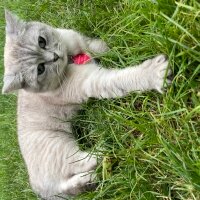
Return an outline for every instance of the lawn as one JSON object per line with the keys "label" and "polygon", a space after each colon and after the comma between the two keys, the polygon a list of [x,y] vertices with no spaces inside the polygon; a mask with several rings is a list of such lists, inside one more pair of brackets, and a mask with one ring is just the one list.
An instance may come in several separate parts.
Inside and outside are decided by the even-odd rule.
{"label": "lawn", "polygon": [[[102,178],[102,166],[97,169],[99,185],[96,191],[86,193],[74,198],[80,200],[99,199],[106,200],[110,199],[117,200],[152,200],[156,199],[171,200],[200,200],[200,194],[200,56],[200,4],[198,0],[151,0],[124,0],[120,1],[114,0],[77,0],[39,1],[23,0],[17,1],[1,0],[0,5],[0,83],[2,88],[3,72],[3,49],[5,36],[4,29],[5,25],[4,16],[4,8],[10,9],[25,20],[38,20],[57,27],[73,28],[91,37],[100,37],[108,43],[111,49],[106,55],[97,56],[100,60],[101,64],[109,68],[122,68],[139,63],[160,53],[168,55],[174,78],[172,84],[163,95],[154,91],[143,93],[131,93],[127,97],[108,100],[102,100],[90,99],[83,107],[78,116],[73,119],[74,129],[81,148],[95,153],[98,149],[109,158],[112,166],[109,176]],[[16,130],[16,95],[0,95],[0,200],[33,200],[37,198],[31,190],[29,185],[27,172],[18,146]]]}

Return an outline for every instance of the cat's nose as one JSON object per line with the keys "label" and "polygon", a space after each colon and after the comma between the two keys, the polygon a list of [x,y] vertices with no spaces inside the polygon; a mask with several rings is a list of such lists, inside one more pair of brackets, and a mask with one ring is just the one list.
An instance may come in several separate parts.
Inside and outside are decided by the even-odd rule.
{"label": "cat's nose", "polygon": [[54,57],[53,61],[56,62],[59,58],[59,56],[55,53],[54,52]]}

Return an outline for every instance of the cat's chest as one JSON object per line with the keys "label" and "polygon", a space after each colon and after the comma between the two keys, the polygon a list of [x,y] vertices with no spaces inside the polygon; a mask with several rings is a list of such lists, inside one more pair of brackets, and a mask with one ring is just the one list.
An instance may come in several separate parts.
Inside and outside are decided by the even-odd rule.
{"label": "cat's chest", "polygon": [[44,113],[46,114],[46,120],[44,120],[50,129],[57,130],[63,130],[71,132],[71,124],[70,122],[72,117],[76,114],[79,109],[79,106],[68,105],[66,106],[54,106],[54,107],[50,109],[48,107],[48,112]]}
{"label": "cat's chest", "polygon": [[80,106],[78,105],[62,105],[54,104],[37,97],[38,96],[33,96],[26,93],[22,94],[22,92],[20,96],[19,94],[18,105],[18,124],[19,128],[28,129],[30,130],[30,126],[33,130],[38,129],[64,130],[69,129],[70,125],[69,121],[76,113],[80,108]]}
{"label": "cat's chest", "polygon": [[62,120],[66,120],[72,118],[77,112],[80,108],[80,106],[78,105],[64,105],[62,106],[54,106],[48,110],[48,114],[50,117],[52,117],[50,116],[55,117]]}

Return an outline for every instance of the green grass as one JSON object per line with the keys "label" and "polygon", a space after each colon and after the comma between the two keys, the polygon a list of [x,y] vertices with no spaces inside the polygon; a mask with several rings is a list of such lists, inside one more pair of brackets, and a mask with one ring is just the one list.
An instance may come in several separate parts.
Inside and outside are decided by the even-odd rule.
{"label": "green grass", "polygon": [[[12,1],[1,0],[0,7],[0,44],[0,73],[3,74],[3,67],[4,21],[3,8],[5,7],[13,11],[21,17],[27,20],[37,20],[45,22],[57,27],[70,27],[92,37],[99,37],[105,40],[111,48],[110,52],[100,58],[102,64],[108,67],[123,68],[140,62],[157,54],[162,53],[168,55],[171,67],[175,77],[172,84],[164,95],[153,92],[138,94],[133,93],[124,98],[109,100],[98,100],[92,99],[87,103],[83,105],[83,109],[73,121],[75,133],[79,134],[79,142],[82,149],[90,149],[94,152],[101,148],[103,154],[111,158],[112,168],[112,176],[106,180],[101,180],[102,168],[97,169],[100,181],[98,189],[93,192],[83,194],[75,198],[82,200],[92,199],[141,200],[167,199],[172,200],[200,200],[200,194],[200,57],[200,3],[196,0],[182,0],[175,2],[171,0],[158,0],[156,4],[149,0],[128,0],[118,1],[114,0],[78,1],[70,0],[46,1],[32,1],[28,0]],[[17,144],[16,127],[16,97],[12,95],[0,96],[0,200],[15,200],[36,199],[29,186],[27,173]]]}

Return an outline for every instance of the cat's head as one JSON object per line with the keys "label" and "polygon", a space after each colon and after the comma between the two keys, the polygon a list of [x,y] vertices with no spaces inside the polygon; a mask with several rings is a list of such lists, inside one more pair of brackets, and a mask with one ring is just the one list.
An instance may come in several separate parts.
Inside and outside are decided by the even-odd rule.
{"label": "cat's head", "polygon": [[5,12],[6,26],[6,41],[4,51],[4,65],[5,69],[4,76],[4,85],[2,91],[4,93],[12,92],[12,91],[20,89],[24,89],[35,92],[43,92],[52,90],[58,87],[62,80],[63,75],[65,71],[67,64],[67,50],[63,43],[60,35],[56,29],[49,26],[45,24],[37,22],[25,22],[21,20],[16,16],[10,12],[6,10]]}

